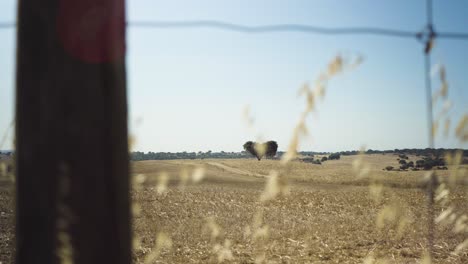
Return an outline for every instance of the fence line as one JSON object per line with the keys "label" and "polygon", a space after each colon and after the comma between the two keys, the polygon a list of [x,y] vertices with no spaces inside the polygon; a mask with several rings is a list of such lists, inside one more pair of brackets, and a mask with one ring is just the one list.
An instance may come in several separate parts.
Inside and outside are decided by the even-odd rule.
{"label": "fence line", "polygon": [[[425,45],[424,52],[424,74],[427,105],[428,144],[429,148],[434,148],[433,117],[432,94],[432,86],[430,74],[431,60],[431,49],[434,40],[440,38],[444,39],[463,40],[468,40],[468,33],[460,32],[438,32],[434,30],[433,17],[433,9],[432,0],[426,0],[426,16],[427,22],[426,27],[419,31],[412,31],[373,27],[327,27],[299,24],[275,24],[255,26],[250,26],[214,20],[161,21],[130,21],[126,22],[126,27],[137,28],[166,29],[185,29],[208,28],[253,34],[268,33],[279,33],[294,32],[310,34],[329,35],[370,35],[390,37],[411,38],[418,40]],[[427,186],[428,210],[428,235],[427,240],[428,252],[431,258],[434,242],[434,192],[437,182],[436,174],[432,173]],[[8,22],[1,22],[0,29],[9,29],[16,28],[16,23]]]}

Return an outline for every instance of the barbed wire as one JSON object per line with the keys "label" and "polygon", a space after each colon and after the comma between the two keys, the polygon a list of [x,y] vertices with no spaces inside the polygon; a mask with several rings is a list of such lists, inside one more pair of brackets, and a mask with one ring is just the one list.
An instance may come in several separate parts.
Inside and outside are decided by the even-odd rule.
{"label": "barbed wire", "polygon": [[14,23],[5,22],[1,22],[0,25],[0,29],[6,29],[15,28],[16,26],[16,24]]}
{"label": "barbed wire", "polygon": [[417,32],[380,28],[365,27],[333,28],[300,24],[278,24],[254,26],[250,26],[213,20],[193,20],[191,21],[131,21],[126,24],[130,27],[142,27],[166,29],[169,28],[175,29],[180,28],[213,28],[223,30],[247,33],[267,33],[296,32],[313,34],[336,35],[350,35],[354,34],[361,35],[377,35],[414,38],[417,37]]}
{"label": "barbed wire", "polygon": [[[372,35],[394,37],[421,39],[427,37],[428,30],[412,31],[373,27],[327,27],[302,24],[274,24],[254,26],[245,25],[215,20],[198,20],[176,21],[162,21],[129,21],[126,23],[128,27],[137,28],[175,29],[206,28],[211,28],[220,30],[229,31],[258,34],[265,33],[281,33],[294,32],[310,34],[333,35]],[[449,39],[468,40],[468,33],[460,32],[435,32],[435,37]],[[16,23],[0,22],[0,29],[16,28]]]}

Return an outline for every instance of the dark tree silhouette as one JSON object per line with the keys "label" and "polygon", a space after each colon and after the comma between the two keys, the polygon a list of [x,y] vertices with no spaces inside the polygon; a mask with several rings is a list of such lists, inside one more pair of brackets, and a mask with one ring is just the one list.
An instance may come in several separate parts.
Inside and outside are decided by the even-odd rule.
{"label": "dark tree silhouette", "polygon": [[[264,156],[269,157],[271,158],[275,156],[277,152],[278,146],[277,142],[273,141],[269,141],[264,143],[258,143],[250,141],[247,141],[243,146],[244,150],[248,152],[254,156],[260,161]],[[259,150],[262,149],[262,154],[257,151]]]}
{"label": "dark tree silhouette", "polygon": [[247,141],[243,146],[244,150],[248,152],[254,156],[259,160],[261,159],[258,154],[255,148],[255,144],[257,143],[251,141]]}
{"label": "dark tree silhouette", "polygon": [[278,145],[276,141],[269,141],[263,144],[266,144],[266,149],[265,153],[266,157],[272,158],[276,155],[278,147]]}

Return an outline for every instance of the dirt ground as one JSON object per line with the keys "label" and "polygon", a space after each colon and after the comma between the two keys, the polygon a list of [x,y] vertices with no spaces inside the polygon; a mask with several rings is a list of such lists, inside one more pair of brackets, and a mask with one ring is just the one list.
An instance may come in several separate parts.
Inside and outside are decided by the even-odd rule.
{"label": "dirt ground", "polygon": [[[418,263],[426,248],[427,226],[427,203],[423,181],[425,171],[385,171],[381,169],[387,166],[397,166],[396,155],[366,155],[362,162],[368,167],[369,173],[366,177],[358,177],[352,163],[358,156],[347,156],[318,165],[296,161],[285,169],[278,160],[263,160],[259,162],[255,159],[143,161],[133,163],[133,179],[140,179],[132,192],[134,207],[134,263],[216,263],[221,260],[227,263],[252,263],[262,260],[267,263],[364,263]],[[0,263],[10,263],[12,259],[14,232],[13,189],[4,183],[0,188]],[[435,235],[434,258],[436,263],[468,263],[468,251],[452,254],[458,244],[467,239],[466,235],[452,233],[453,226],[437,225]],[[265,188],[271,170],[280,171],[286,178],[290,193],[262,203],[259,198]],[[467,188],[459,186],[450,190],[450,203],[458,213],[468,213]],[[201,182],[195,183],[180,176],[191,174],[195,168],[204,168],[205,176]],[[369,183],[380,183],[383,187],[381,196],[370,196]],[[168,188],[163,193],[158,183],[162,172],[168,174]],[[441,180],[449,176],[450,171],[436,171]],[[442,205],[436,205],[436,215],[442,211]],[[380,215],[382,228],[376,227]],[[385,211],[390,214],[382,216]],[[144,174],[145,178],[137,175]]]}

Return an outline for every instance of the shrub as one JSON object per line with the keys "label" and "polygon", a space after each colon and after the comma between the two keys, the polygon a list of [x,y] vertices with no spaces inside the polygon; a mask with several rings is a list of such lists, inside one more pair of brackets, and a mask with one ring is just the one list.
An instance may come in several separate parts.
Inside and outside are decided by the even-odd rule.
{"label": "shrub", "polygon": [[433,168],[434,167],[440,166],[444,166],[446,165],[445,162],[442,158],[437,158],[425,157],[421,160],[417,160],[416,163],[416,167],[418,168],[422,168],[426,170],[429,170]]}
{"label": "shrub", "polygon": [[313,159],[312,163],[315,164],[321,165],[322,164],[320,160],[318,159],[314,160]]}
{"label": "shrub", "polygon": [[399,162],[399,164],[406,165],[407,163],[405,159],[400,159]]}
{"label": "shrub", "polygon": [[399,158],[402,159],[409,159],[407,158],[409,157],[404,154],[399,154]]}
{"label": "shrub", "polygon": [[339,160],[341,155],[340,153],[332,153],[334,154],[330,154],[328,158],[330,160]]}
{"label": "shrub", "polygon": [[328,160],[328,158],[324,156],[324,157],[321,158],[321,162],[324,162]]}
{"label": "shrub", "polygon": [[384,168],[386,169],[384,170],[391,171],[395,168],[392,166],[388,166]]}
{"label": "shrub", "polygon": [[417,160],[416,162],[416,166],[417,168],[421,168],[424,167],[425,161],[423,160]]}

